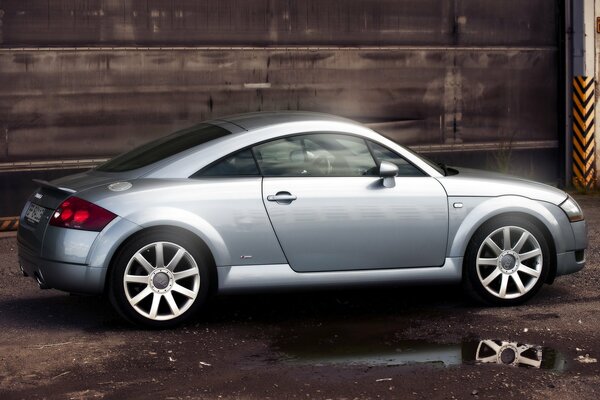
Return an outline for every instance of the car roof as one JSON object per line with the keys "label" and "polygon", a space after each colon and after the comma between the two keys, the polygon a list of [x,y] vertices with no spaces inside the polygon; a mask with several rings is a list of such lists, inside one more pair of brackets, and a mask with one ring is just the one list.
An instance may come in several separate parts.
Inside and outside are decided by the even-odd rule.
{"label": "car roof", "polygon": [[218,118],[218,120],[225,121],[235,125],[247,131],[285,123],[296,122],[314,121],[331,122],[342,122],[361,125],[355,121],[341,117],[324,113],[300,111],[271,111],[267,112],[256,112],[239,114]]}

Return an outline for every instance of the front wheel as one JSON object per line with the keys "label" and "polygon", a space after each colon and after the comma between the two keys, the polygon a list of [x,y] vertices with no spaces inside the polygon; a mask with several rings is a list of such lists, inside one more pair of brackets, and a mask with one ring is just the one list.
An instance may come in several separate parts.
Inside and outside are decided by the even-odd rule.
{"label": "front wheel", "polygon": [[469,294],[476,299],[492,305],[516,305],[524,302],[537,293],[545,281],[548,274],[550,258],[548,245],[543,234],[537,226],[526,220],[515,217],[502,217],[487,223],[478,230],[469,243],[465,257],[464,283]]}
{"label": "front wheel", "polygon": [[162,328],[174,326],[186,320],[200,308],[208,296],[209,268],[204,256],[193,241],[182,235],[147,232],[131,240],[117,255],[110,275],[109,297],[112,303],[120,314],[130,321],[139,325],[156,328]]}

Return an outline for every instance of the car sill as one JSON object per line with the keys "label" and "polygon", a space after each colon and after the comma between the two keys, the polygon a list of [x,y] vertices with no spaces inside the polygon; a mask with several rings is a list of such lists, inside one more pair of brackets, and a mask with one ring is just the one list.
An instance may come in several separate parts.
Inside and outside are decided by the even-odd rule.
{"label": "car sill", "polygon": [[229,266],[218,267],[219,293],[232,293],[248,291],[300,289],[307,288],[349,287],[377,284],[447,284],[460,282],[462,274],[462,257],[446,258],[444,266],[433,268],[407,268],[347,271],[297,273],[287,264]]}

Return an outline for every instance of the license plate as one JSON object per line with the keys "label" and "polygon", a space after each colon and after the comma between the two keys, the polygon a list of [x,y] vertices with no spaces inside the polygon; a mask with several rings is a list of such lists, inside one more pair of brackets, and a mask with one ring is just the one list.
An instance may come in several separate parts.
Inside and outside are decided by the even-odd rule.
{"label": "license plate", "polygon": [[29,223],[36,224],[40,221],[43,214],[45,210],[46,209],[42,207],[35,204],[31,203],[27,211],[25,216]]}

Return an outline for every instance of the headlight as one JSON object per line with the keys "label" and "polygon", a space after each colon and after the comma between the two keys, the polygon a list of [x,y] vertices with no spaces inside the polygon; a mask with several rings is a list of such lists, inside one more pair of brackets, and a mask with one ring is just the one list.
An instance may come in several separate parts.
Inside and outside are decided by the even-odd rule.
{"label": "headlight", "polygon": [[574,199],[570,195],[560,206],[562,210],[566,213],[570,221],[573,222],[580,221],[584,219],[582,210]]}

